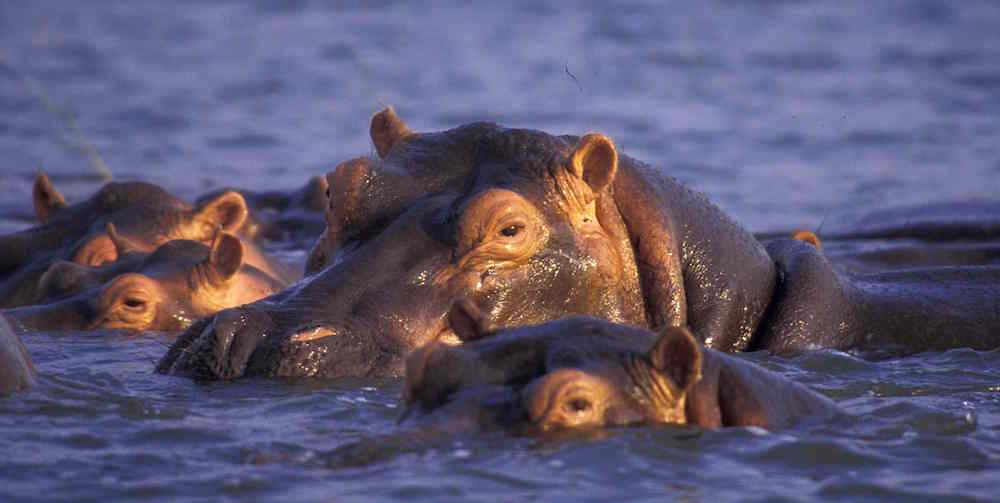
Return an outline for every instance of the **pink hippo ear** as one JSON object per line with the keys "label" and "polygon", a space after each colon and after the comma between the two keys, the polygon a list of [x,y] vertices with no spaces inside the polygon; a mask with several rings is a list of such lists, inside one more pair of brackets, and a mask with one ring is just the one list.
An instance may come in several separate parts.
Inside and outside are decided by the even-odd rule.
{"label": "pink hippo ear", "polygon": [[43,224],[49,221],[55,213],[68,206],[64,196],[55,189],[46,173],[43,172],[39,174],[34,183],[33,190],[33,201],[35,213],[38,220]]}
{"label": "pink hippo ear", "polygon": [[[214,198],[203,203],[200,207],[196,208],[194,218],[212,229],[220,228],[226,232],[234,233],[241,227],[248,217],[248,211],[246,203],[242,195],[234,191],[226,191]],[[208,234],[205,238],[209,238],[212,234]]]}
{"label": "pink hippo ear", "polygon": [[699,344],[687,328],[670,326],[661,330],[659,339],[649,352],[647,356],[653,367],[671,378],[678,387],[683,390],[688,390],[702,378],[702,355]]}
{"label": "pink hippo ear", "polygon": [[487,335],[490,331],[486,318],[481,311],[473,302],[466,298],[453,302],[448,314],[448,321],[449,327],[461,341],[467,342],[479,339]]}
{"label": "pink hippo ear", "polygon": [[603,134],[593,133],[582,137],[570,157],[570,168],[575,176],[584,180],[595,194],[600,193],[613,182],[617,172],[618,157],[614,146],[610,139]]}
{"label": "pink hippo ear", "polygon": [[818,250],[822,251],[822,246],[820,238],[813,232],[805,230],[798,230],[791,235],[791,238],[811,245],[815,247]]}
{"label": "pink hippo ear", "polygon": [[212,271],[214,271],[213,280],[217,282],[224,282],[232,278],[239,271],[243,264],[244,258],[244,247],[240,239],[228,233],[223,232],[219,232],[213,241],[207,261]]}
{"label": "pink hippo ear", "polygon": [[374,115],[371,121],[370,128],[370,135],[380,158],[384,158],[395,144],[401,139],[412,134],[406,125],[395,113],[392,107],[387,107]]}

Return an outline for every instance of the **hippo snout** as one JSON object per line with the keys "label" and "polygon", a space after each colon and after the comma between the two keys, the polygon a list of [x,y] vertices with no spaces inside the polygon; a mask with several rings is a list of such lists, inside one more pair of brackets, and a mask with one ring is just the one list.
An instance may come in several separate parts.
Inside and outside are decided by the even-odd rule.
{"label": "hippo snout", "polygon": [[191,326],[178,340],[159,364],[157,370],[163,373],[186,375],[198,379],[233,379],[242,376],[246,370],[250,357],[258,346],[272,330],[274,321],[264,312],[243,307],[224,310]]}

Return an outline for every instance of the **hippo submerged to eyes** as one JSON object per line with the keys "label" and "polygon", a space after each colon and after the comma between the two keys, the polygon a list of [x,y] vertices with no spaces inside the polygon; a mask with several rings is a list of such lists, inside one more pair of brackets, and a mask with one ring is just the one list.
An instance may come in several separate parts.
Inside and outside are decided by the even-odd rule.
{"label": "hippo submerged to eyes", "polygon": [[400,375],[406,354],[442,333],[449,339],[448,306],[464,297],[477,305],[493,328],[513,328],[580,314],[654,330],[671,326],[688,326],[710,348],[731,352],[758,349],[794,351],[823,347],[846,349],[897,346],[904,352],[964,346],[987,350],[1000,345],[1000,317],[996,317],[1000,267],[971,267],[932,272],[908,270],[878,276],[840,273],[814,245],[793,239],[778,239],[764,246],[709,201],[658,170],[619,153],[605,135],[563,136],[478,122],[438,133],[412,133],[390,108],[372,118],[371,135],[379,157],[345,161],[327,176],[330,194],[325,230],[307,259],[307,277],[284,292],[253,304],[228,310],[193,325],[160,361],[159,371],[210,379],[257,375],[294,376]]}
{"label": "hippo submerged to eyes", "polygon": [[280,291],[285,285],[244,262],[244,245],[238,238],[227,233],[219,233],[210,247],[196,241],[175,240],[162,244],[151,253],[129,251],[125,242],[109,223],[107,234],[116,245],[120,260],[96,267],[88,267],[65,261],[56,262],[41,276],[37,290],[42,296],[40,304],[1,311],[0,313],[22,329],[45,330],[84,330],[105,329],[177,331],[185,329],[194,320],[211,314],[221,309],[251,302]]}
{"label": "hippo submerged to eyes", "polygon": [[[98,266],[117,260],[117,248],[106,231],[108,223],[113,224],[122,238],[128,241],[134,250],[150,252],[160,245],[174,239],[186,239],[210,244],[219,229],[231,233],[239,233],[248,217],[248,208],[242,196],[235,191],[225,191],[203,199],[198,205],[192,206],[170,194],[158,186],[141,182],[108,183],[87,200],[69,206],[43,173],[36,181],[34,189],[34,203],[40,226],[0,237],[0,307],[17,307],[37,302],[39,294],[35,289],[41,276],[55,261],[64,260],[87,266]],[[245,241],[247,262],[280,281],[288,282],[297,276],[284,265],[268,257],[251,242]]]}
{"label": "hippo submerged to eyes", "polygon": [[685,327],[667,327],[657,334],[644,329],[615,324],[588,317],[572,317],[536,326],[489,332],[479,325],[482,316],[470,303],[459,304],[452,309],[457,331],[468,342],[454,347],[435,341],[409,355],[406,370],[404,425],[454,432],[500,428],[523,433],[642,424],[691,424],[709,428],[728,426],[755,426],[771,430],[785,427],[805,418],[824,418],[838,411],[833,402],[801,385],[745,361],[703,347]]}

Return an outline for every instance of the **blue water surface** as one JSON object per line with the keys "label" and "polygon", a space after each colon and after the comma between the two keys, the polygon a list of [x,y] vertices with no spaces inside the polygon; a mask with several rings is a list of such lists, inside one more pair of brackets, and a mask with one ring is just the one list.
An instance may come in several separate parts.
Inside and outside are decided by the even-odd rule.
{"label": "blue water surface", "polygon": [[[0,233],[31,226],[30,183],[43,168],[72,202],[87,196],[108,179],[153,181],[189,199],[212,188],[292,189],[350,157],[371,153],[367,119],[389,104],[416,130],[439,130],[480,119],[560,133],[605,132],[629,155],[651,162],[703,192],[752,230],[815,228],[844,214],[906,204],[991,198],[1000,195],[1000,2],[904,1],[505,2],[87,1],[6,0],[0,6]],[[401,384],[398,380],[287,381],[255,380],[205,385],[151,372],[170,339],[163,334],[27,333],[24,338],[38,366],[39,383],[31,392],[0,399],[0,501],[165,499],[506,501],[606,499],[995,501],[1000,481],[1000,353],[957,350],[875,362],[828,350],[787,359],[761,354],[745,356],[834,398],[847,413],[839,419],[771,434],[749,429],[636,428],[610,432],[607,438],[547,441],[494,434],[415,446],[349,445],[395,428]]]}

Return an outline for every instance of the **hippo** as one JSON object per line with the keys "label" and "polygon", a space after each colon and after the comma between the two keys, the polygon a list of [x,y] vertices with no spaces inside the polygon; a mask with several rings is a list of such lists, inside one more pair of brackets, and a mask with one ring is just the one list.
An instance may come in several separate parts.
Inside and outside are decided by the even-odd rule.
{"label": "hippo", "polygon": [[8,322],[0,315],[0,396],[27,389],[35,383],[35,369],[28,351],[20,338],[12,329]]}
{"label": "hippo", "polygon": [[539,325],[489,332],[482,324],[486,317],[470,302],[459,302],[452,308],[451,322],[464,343],[455,347],[436,340],[410,354],[406,366],[404,425],[456,432],[502,429],[521,434],[546,434],[561,431],[647,424],[693,425],[707,429],[740,426],[772,430],[786,428],[804,420],[819,420],[834,416],[839,410],[831,400],[805,387],[742,359],[703,347],[686,327],[664,327],[659,333],[584,316],[573,316]]}
{"label": "hippo", "polygon": [[[219,232],[210,247],[193,240],[174,240],[166,242],[150,253],[136,252],[119,249],[121,260],[96,267],[87,267],[66,261],[55,262],[41,277],[38,291],[46,295],[40,304],[1,311],[14,325],[23,330],[86,330],[107,329],[174,332],[185,329],[193,320],[209,315],[221,309],[251,302],[280,291],[286,285],[244,262],[244,246],[240,239],[229,233]],[[122,239],[109,223],[108,235],[117,243]]]}
{"label": "hippo", "polygon": [[[840,325],[862,311],[868,295],[879,295],[878,288],[858,288],[855,295],[806,296],[807,304],[795,304],[794,296],[804,293],[789,273],[822,279],[827,271],[848,283],[866,278],[845,277],[830,268],[815,245],[787,237],[777,241],[811,247],[818,261],[806,268],[778,268],[778,261],[798,260],[792,248],[768,248],[701,195],[654,168],[617,152],[611,139],[599,133],[559,137],[535,130],[510,129],[489,123],[475,123],[436,133],[413,133],[390,108],[374,116],[369,130],[378,156],[345,161],[327,176],[330,194],[326,228],[307,259],[307,277],[285,292],[250,305],[223,311],[192,326],[161,359],[158,370],[207,379],[260,375],[288,376],[401,375],[403,356],[436,336],[454,340],[447,327],[448,305],[462,297],[476,303],[495,329],[539,324],[572,315],[588,315],[614,322],[657,330],[669,326],[689,326],[708,348],[729,352],[775,348],[852,347],[863,338],[876,345],[889,337],[872,335],[906,327],[870,318],[863,337],[848,337]],[[1000,339],[964,337],[964,324],[931,323],[945,342],[928,347],[925,337],[899,338],[908,352],[957,345],[996,347]],[[997,297],[982,281],[982,288],[969,290],[970,300],[959,295],[950,322],[966,320],[987,332],[998,323],[979,312]],[[913,287],[897,310],[922,309],[919,288],[939,288],[930,281],[911,280],[903,274],[876,278],[885,290]],[[822,310],[837,314],[823,317],[829,324],[814,324],[816,345],[780,344],[782,333],[797,341],[794,325]],[[992,271],[937,276],[957,292],[968,277]]]}
{"label": "hippo", "polygon": [[[124,240],[128,240],[135,249],[148,252],[172,239],[189,239],[210,244],[219,229],[232,233],[237,233],[246,219],[248,211],[242,195],[232,191],[223,192],[193,207],[158,186],[141,182],[108,183],[87,200],[69,206],[63,197],[43,172],[36,180],[33,191],[37,218],[43,223],[33,228],[0,237],[0,308],[22,306],[35,302],[39,294],[34,290],[42,274],[57,260],[66,260],[87,266],[99,266],[117,259],[116,248],[106,232],[108,222],[114,224]],[[288,267],[269,257],[249,240],[245,240],[247,262],[282,282],[290,282],[297,278],[297,274]]]}
{"label": "hippo", "polygon": [[249,211],[246,219],[238,231],[239,236],[252,240],[267,240],[271,246],[278,245],[290,249],[299,249],[308,248],[323,231],[326,225],[324,215],[327,205],[328,189],[326,176],[315,176],[310,178],[304,186],[291,192],[273,191],[253,191],[244,189],[224,188],[204,194],[195,199],[195,205],[203,204],[229,191],[239,192],[246,202]]}
{"label": "hippo", "polygon": [[872,272],[866,268],[838,267],[825,256],[818,237],[778,239],[767,242],[767,249],[777,265],[779,281],[771,305],[747,351],[766,350],[774,353],[787,354],[822,348],[849,350],[875,355],[903,355],[916,352],[966,347],[979,350],[992,350],[1000,345],[1000,267],[989,265],[965,265],[963,255],[957,258],[962,265],[941,264],[930,267],[913,267]]}

